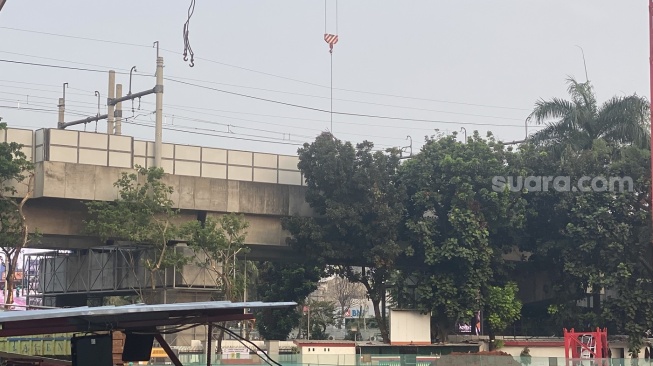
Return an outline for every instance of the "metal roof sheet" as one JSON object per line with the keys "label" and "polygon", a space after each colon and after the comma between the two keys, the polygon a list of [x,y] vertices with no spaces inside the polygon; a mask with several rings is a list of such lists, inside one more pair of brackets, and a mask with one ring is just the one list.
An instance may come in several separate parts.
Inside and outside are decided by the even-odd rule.
{"label": "metal roof sheet", "polygon": [[256,302],[244,302],[234,303],[226,301],[215,301],[213,302],[203,302],[168,304],[157,304],[153,305],[139,304],[120,306],[80,307],[68,308],[22,311],[10,311],[0,312],[0,323],[4,323],[17,321],[75,317],[89,318],[139,313],[152,313],[161,312],[172,313],[182,311],[191,311],[195,310],[200,311],[243,309],[248,308],[254,309],[263,308],[274,308],[294,306],[298,304],[291,302],[276,302],[272,303]]}

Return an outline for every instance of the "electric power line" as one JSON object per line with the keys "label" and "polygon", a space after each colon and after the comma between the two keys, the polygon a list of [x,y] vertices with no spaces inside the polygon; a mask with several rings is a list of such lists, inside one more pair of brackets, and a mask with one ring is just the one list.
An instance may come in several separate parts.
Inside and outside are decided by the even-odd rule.
{"label": "electric power line", "polygon": [[[324,109],[307,106],[254,96],[220,89],[201,85],[166,77],[165,80],[200,88],[252,99],[308,110],[324,113],[330,113],[347,116],[373,118],[393,120],[448,124],[458,124],[484,126],[511,127],[523,127],[520,125],[481,123],[453,121],[433,120],[386,116],[345,112],[339,112],[335,111],[331,112]],[[0,62],[5,62],[28,65],[75,70],[80,71],[99,72],[104,73],[109,71],[93,69],[77,68],[58,65],[42,64],[0,59]],[[115,72],[121,74],[129,74],[127,73]]]}
{"label": "electric power line", "polygon": [[361,117],[382,119],[404,121],[410,121],[431,123],[452,124],[459,124],[485,126],[517,127],[521,128],[524,125],[506,124],[478,123],[468,122],[421,119],[401,117],[386,116],[367,114],[345,112],[329,111],[324,109],[307,106],[270,99],[225,90],[201,85],[196,84],[170,78],[163,78],[166,80],[186,85],[219,92],[236,96],[288,106],[296,108],[325,113],[331,113],[346,116]]}
{"label": "electric power line", "polygon": [[[488,108],[515,110],[530,111],[530,109],[513,107],[451,101],[425,98],[390,94],[341,88],[333,88],[336,90],[362,94],[367,94],[397,98],[436,102],[448,104],[461,105]],[[85,37],[75,36],[46,32],[0,26],[0,29],[22,32],[39,34],[59,37],[106,43],[127,46],[152,49],[150,45],[114,41]],[[314,83],[270,73],[239,66],[204,58],[197,57],[196,59],[241,70],[272,77],[322,88],[330,88],[330,86]],[[184,55],[177,52],[163,48],[159,48],[163,51],[178,55]]]}
{"label": "electric power line", "polygon": [[[354,103],[380,106],[394,108],[432,112],[459,115],[498,119],[511,120],[523,120],[517,118],[479,114],[468,113],[447,111],[389,104],[347,99],[337,98],[315,95],[277,90],[257,87],[244,86],[240,85],[216,82],[183,77],[174,76],[170,75],[169,78],[214,84],[247,89],[292,95],[314,98],[327,99]],[[84,63],[68,60],[59,59],[12,52],[0,51],[0,53],[4,53],[53,61],[64,62],[88,66],[100,67],[110,69],[130,71],[122,68],[117,68],[101,65]],[[151,74],[134,74],[137,76],[144,76],[151,77]]]}
{"label": "electric power line", "polygon": [[[181,106],[176,106],[169,109],[179,110],[232,120],[237,120],[267,125],[271,125],[316,132],[322,132],[323,130],[315,127],[309,128],[293,125],[247,119],[230,116],[220,115],[195,111]],[[307,138],[314,138],[311,136],[301,135],[297,133],[267,130],[250,127],[245,127],[227,123],[222,123],[188,117],[172,114],[165,114],[169,117],[198,122],[226,126],[230,126],[236,128],[247,128],[260,131],[280,134],[285,135],[292,135]],[[28,100],[23,100],[5,99],[5,101],[50,106],[41,102],[28,102],[30,98],[51,100],[54,97],[47,97],[31,94],[16,93],[0,91],[0,94],[5,94],[21,96],[27,96]],[[86,102],[71,100],[67,100],[65,105],[70,105],[82,108],[89,108],[96,105],[96,102]],[[395,136],[384,136],[344,132],[343,135],[369,137],[396,140]],[[19,87],[23,89],[57,93],[59,92],[32,88]],[[91,115],[97,112],[94,110],[84,113],[86,114],[75,113],[79,115]],[[305,121],[307,119],[295,117],[284,117],[297,119]],[[142,104],[154,105],[154,103],[144,102]],[[242,112],[226,111],[230,113],[240,113]],[[274,117],[284,118],[283,116],[267,116]],[[329,122],[325,120],[315,120],[322,122]],[[68,113],[73,110],[67,109]],[[81,105],[76,106],[76,104],[85,104]],[[86,94],[74,93],[80,95]],[[423,129],[429,131],[432,129]],[[392,145],[383,145],[387,147]]]}
{"label": "electric power line", "polygon": [[[35,63],[20,61],[8,60],[4,59],[0,59],[0,62],[4,62],[9,63],[26,65],[46,67],[64,69],[79,71],[95,72],[102,73],[108,73],[109,70],[103,70],[83,68],[79,68],[66,66]],[[118,74],[129,75],[129,73],[121,72],[115,72]]]}
{"label": "electric power line", "polygon": [[[178,128],[167,126],[162,127],[167,130],[175,131],[179,132],[192,134],[206,136],[206,135],[218,137],[229,138],[233,139],[250,141],[268,143],[287,145],[296,146],[300,146],[304,143],[296,143],[280,141],[272,141],[256,139],[248,138],[244,138],[233,136],[224,135],[217,131],[211,130],[207,130],[213,133],[207,133],[207,131],[202,131],[189,131]],[[128,124],[138,125],[140,126],[154,128],[154,125],[145,124],[131,121],[122,121]],[[191,126],[186,128],[192,128]]]}

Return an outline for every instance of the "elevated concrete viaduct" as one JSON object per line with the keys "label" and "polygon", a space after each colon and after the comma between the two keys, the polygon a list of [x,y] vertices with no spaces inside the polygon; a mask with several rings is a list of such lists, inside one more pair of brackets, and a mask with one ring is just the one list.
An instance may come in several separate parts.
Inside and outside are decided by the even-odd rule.
{"label": "elevated concrete viaduct", "polygon": [[[181,211],[180,221],[196,220],[199,215],[218,215],[231,212],[243,213],[250,224],[246,241],[255,251],[260,247],[284,247],[287,234],[282,230],[280,218],[291,215],[310,215],[311,211],[304,199],[303,179],[297,168],[298,157],[171,144],[163,144],[163,168],[168,173],[163,180],[175,189],[171,199]],[[124,173],[137,164],[146,167],[153,165],[153,143],[135,140],[131,137],[52,129],[32,131],[28,130],[9,129],[0,138],[24,144],[24,153],[32,157],[35,164],[34,198],[28,202],[26,212],[31,227],[37,229],[43,236],[36,248],[69,249],[87,248],[101,244],[96,240],[83,235],[83,222],[85,215],[84,201],[112,201],[117,197],[118,189],[112,185]],[[18,184],[19,195],[25,194],[26,187]],[[274,251],[260,249],[270,253]]]}
{"label": "elevated concrete viaduct", "polygon": [[[287,233],[281,228],[281,218],[292,215],[311,215],[311,211],[304,199],[303,178],[297,167],[298,157],[174,144],[162,144],[162,167],[166,173],[164,181],[175,189],[171,199],[180,211],[179,222],[195,220],[200,216],[211,216],[234,212],[244,214],[249,224],[247,243],[252,249],[246,259],[288,259],[292,254],[286,244]],[[10,129],[0,134],[0,140],[24,144],[23,152],[35,163],[34,192],[26,207],[26,214],[31,228],[39,231],[42,237],[32,248],[45,249],[72,250],[76,253],[107,245],[95,238],[85,235],[83,222],[86,217],[85,201],[111,201],[117,198],[118,191],[114,184],[123,172],[132,172],[135,165],[151,167],[154,160],[154,143],[126,136],[53,129],[30,130]],[[47,279],[41,276],[32,287],[35,292],[43,295],[80,294],[84,292],[112,292],[127,290],[117,284],[92,287],[91,274],[86,284],[75,287],[70,283],[82,267],[71,264],[75,261],[49,258],[49,267],[58,269],[49,275],[61,277],[56,281],[69,282],[60,286],[45,286]],[[18,195],[24,195],[28,188],[17,183]],[[98,279],[113,275],[97,273]],[[110,267],[105,263],[100,266],[103,270]],[[67,269],[58,263],[65,263],[71,267]],[[106,252],[106,248],[89,252]]]}

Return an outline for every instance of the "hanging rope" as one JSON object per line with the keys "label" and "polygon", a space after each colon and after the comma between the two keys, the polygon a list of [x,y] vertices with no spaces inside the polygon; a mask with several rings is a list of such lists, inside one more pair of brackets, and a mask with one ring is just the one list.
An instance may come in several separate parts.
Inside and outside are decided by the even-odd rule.
{"label": "hanging rope", "polygon": [[188,16],[187,20],[184,25],[183,33],[184,43],[184,48],[183,57],[184,61],[188,61],[188,56],[190,53],[190,67],[194,67],[194,53],[190,44],[189,39],[189,28],[190,20],[194,12],[195,6],[195,0],[191,0],[191,2],[188,11]]}
{"label": "hanging rope", "polygon": [[330,52],[330,82],[330,122],[331,132],[333,135],[333,54],[334,53]]}
{"label": "hanging rope", "polygon": [[330,122],[331,132],[333,135],[333,47],[338,41],[338,0],[335,1],[335,8],[336,12],[335,17],[335,34],[327,33],[328,29],[327,28],[328,18],[327,14],[328,10],[327,4],[327,0],[325,0],[325,26],[324,39],[327,44],[329,44],[330,60],[330,85],[331,101],[330,114],[331,120]]}

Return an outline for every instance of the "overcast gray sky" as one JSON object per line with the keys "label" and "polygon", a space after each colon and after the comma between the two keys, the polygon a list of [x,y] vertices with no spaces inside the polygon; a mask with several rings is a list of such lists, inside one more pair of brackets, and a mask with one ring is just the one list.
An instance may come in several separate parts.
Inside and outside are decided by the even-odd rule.
{"label": "overcast gray sky", "polygon": [[[566,97],[565,79],[569,75],[585,81],[582,53],[576,44],[584,49],[589,77],[601,102],[618,93],[649,95],[647,0],[496,0],[384,1],[340,0],[337,13],[339,41],[333,53],[333,109],[338,112],[427,120],[423,122],[351,116],[333,115],[335,135],[349,141],[371,140],[381,147],[407,145],[406,135],[412,136],[416,150],[426,135],[440,131],[492,131],[500,140],[523,139],[524,121],[537,98]],[[250,0],[198,0],[190,25],[190,41],[195,54],[195,68],[182,60],[183,43],[182,32],[190,0],[85,1],[8,0],[0,15],[0,59],[126,72],[135,65],[141,76],[134,77],[133,92],[153,88],[156,52],[151,43],[159,40],[165,60],[165,76],[200,85],[322,110],[330,110],[330,56],[323,36],[325,29],[325,3],[321,0],[254,1]],[[289,154],[296,153],[295,141],[307,141],[331,126],[329,113],[282,105],[166,81],[164,97],[165,126],[194,133],[164,129],[164,141],[180,143]],[[56,106],[63,83],[68,81],[67,110],[95,115],[97,107],[96,89],[102,94],[102,113],[106,113],[107,74],[22,65],[0,62],[0,105],[48,109],[40,112],[0,108],[0,114],[11,126],[35,128],[56,127]],[[134,123],[153,125],[154,96],[144,97]],[[123,134],[153,140],[153,127],[124,124]],[[335,34],[335,0],[327,0],[327,31]],[[132,46],[41,34],[34,31],[143,45]],[[129,75],[118,75],[117,80],[128,89]],[[131,103],[124,103],[124,115],[131,116]],[[98,132],[106,131],[106,121],[98,123]],[[81,116],[68,114],[67,122]],[[95,124],[89,124],[86,130],[95,131]],[[275,141],[270,143],[244,139]]]}

